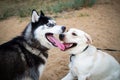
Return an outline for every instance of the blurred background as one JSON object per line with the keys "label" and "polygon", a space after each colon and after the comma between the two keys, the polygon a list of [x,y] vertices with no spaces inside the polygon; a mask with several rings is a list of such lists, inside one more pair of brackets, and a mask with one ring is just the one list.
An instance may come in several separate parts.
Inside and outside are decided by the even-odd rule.
{"label": "blurred background", "polygon": [[5,19],[11,16],[16,16],[23,17],[30,16],[31,10],[33,9],[42,10],[46,12],[47,13],[57,13],[65,11],[76,10],[82,8],[80,7],[85,7],[89,6],[90,7],[95,4],[96,0],[0,0],[0,19]]}
{"label": "blurred background", "polygon": [[[92,37],[93,41],[93,45],[100,48],[107,48],[116,49],[120,50],[120,0],[0,0],[0,44],[1,44],[8,41],[16,36],[20,35],[23,30],[26,26],[31,20],[31,13],[32,9],[36,9],[39,12],[41,10],[48,16],[52,17],[56,20],[57,24],[66,26],[67,28],[68,29],[73,27],[76,28],[80,29],[88,33]],[[59,80],[65,76],[68,72],[69,55],[67,53],[69,52],[63,52],[58,49],[59,48],[54,48],[49,51],[49,56],[47,64],[41,80]],[[109,54],[113,56],[120,62],[120,52],[111,52],[107,51]]]}

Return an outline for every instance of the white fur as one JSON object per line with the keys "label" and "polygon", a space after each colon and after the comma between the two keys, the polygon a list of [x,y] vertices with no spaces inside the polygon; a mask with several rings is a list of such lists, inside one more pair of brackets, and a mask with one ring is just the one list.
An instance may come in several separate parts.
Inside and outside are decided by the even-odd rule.
{"label": "white fur", "polygon": [[41,78],[43,72],[45,67],[45,65],[40,65],[38,69],[39,73],[39,78]]}
{"label": "white fur", "polygon": [[34,23],[38,21],[39,17],[36,11],[33,11],[32,16],[32,22]]}
{"label": "white fur", "polygon": [[47,25],[43,25],[39,27],[35,30],[34,35],[35,33],[35,38],[43,45],[48,48],[54,47],[53,46],[46,38],[45,35],[47,33],[59,34],[62,33],[62,26],[56,25],[53,27],[48,27]]}
{"label": "white fur", "polygon": [[31,38],[32,34],[31,36],[32,27],[30,22],[27,26],[26,33],[25,31],[25,36],[26,40],[30,40],[28,39]]}
{"label": "white fur", "polygon": [[49,23],[54,24],[57,22],[53,20],[49,20]]}
{"label": "white fur", "polygon": [[[46,65],[45,63],[44,65],[40,65],[38,69],[40,77],[39,75],[39,78],[41,78],[43,72]],[[46,64],[47,60],[43,55],[43,54],[38,55],[43,59],[44,59],[44,60]]]}
{"label": "white fur", "polygon": [[[115,58],[108,54],[102,51],[98,50],[93,46],[89,43],[86,42],[90,39],[91,39],[90,36],[89,37],[86,37],[85,34],[87,34],[87,36],[88,36],[88,34],[84,32],[80,30],[74,29],[70,29],[69,31],[65,33],[65,37],[64,42],[69,43],[76,42],[77,44],[77,46],[68,50],[71,52],[68,54],[74,54],[76,55],[71,58],[72,59],[69,65],[70,70],[69,73],[61,80],[73,80],[77,75],[78,80],[120,80],[120,67],[119,63],[115,60]],[[83,51],[88,44],[90,46],[84,51]],[[72,35],[73,32],[77,34],[77,36]]]}

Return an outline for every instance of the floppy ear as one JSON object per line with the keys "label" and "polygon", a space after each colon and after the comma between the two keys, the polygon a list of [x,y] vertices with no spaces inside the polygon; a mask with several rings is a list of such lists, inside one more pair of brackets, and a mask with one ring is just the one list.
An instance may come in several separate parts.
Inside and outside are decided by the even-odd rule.
{"label": "floppy ear", "polygon": [[34,23],[38,21],[39,20],[39,16],[37,12],[35,12],[37,11],[33,9],[32,12],[32,22]]}
{"label": "floppy ear", "polygon": [[86,33],[84,34],[87,40],[86,44],[87,43],[88,44],[92,44],[92,40],[91,36]]}
{"label": "floppy ear", "polygon": [[40,16],[45,16],[42,10],[40,12]]}

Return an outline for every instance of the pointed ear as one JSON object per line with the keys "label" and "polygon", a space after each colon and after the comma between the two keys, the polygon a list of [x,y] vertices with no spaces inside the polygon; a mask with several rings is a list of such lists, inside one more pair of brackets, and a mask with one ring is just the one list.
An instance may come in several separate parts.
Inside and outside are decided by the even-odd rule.
{"label": "pointed ear", "polygon": [[33,9],[32,12],[32,22],[34,23],[38,21],[39,20],[39,16],[37,12],[35,12],[37,11]]}
{"label": "pointed ear", "polygon": [[87,40],[86,44],[87,43],[88,44],[92,44],[92,40],[91,36],[86,33],[84,34]]}
{"label": "pointed ear", "polygon": [[40,12],[40,16],[45,16],[42,10]]}

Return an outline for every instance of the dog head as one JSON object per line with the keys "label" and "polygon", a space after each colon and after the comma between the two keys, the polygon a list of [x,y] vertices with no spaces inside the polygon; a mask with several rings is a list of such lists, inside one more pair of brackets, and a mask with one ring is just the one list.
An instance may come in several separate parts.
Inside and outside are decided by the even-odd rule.
{"label": "dog head", "polygon": [[64,26],[56,25],[56,22],[51,18],[47,16],[46,17],[42,11],[41,12],[40,16],[36,11],[37,10],[33,10],[32,13],[31,23],[29,24],[28,25],[26,29],[24,30],[23,35],[26,37],[24,38],[30,42],[32,42],[31,39],[37,40],[37,42],[38,42],[43,46],[48,48],[48,49],[54,46],[61,48],[59,49],[64,49],[64,48],[63,44],[59,43],[61,42],[57,40],[54,36],[54,34],[59,34],[64,32],[66,28]]}
{"label": "dog head", "polygon": [[62,40],[65,47],[65,50],[70,50],[71,53],[74,54],[78,52],[82,52],[85,48],[86,46],[92,43],[92,39],[91,38],[88,34],[83,31],[76,29],[73,28],[71,29],[67,32],[59,35],[60,40]]}

